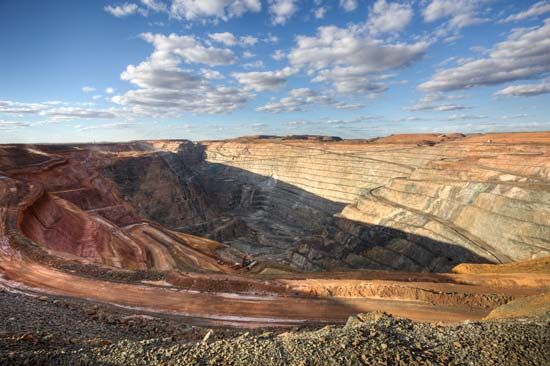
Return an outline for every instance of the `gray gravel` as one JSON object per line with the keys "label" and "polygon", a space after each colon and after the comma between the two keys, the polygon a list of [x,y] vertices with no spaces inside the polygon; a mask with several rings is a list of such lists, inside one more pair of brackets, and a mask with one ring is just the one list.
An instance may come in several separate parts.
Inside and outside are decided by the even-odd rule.
{"label": "gray gravel", "polygon": [[211,328],[190,326],[184,318],[156,316],[152,318],[105,305],[92,305],[84,301],[48,298],[37,298],[0,292],[0,365],[241,365],[245,366],[284,365],[483,365],[550,365],[550,322],[548,318],[463,323],[451,326],[417,323],[380,313],[363,314],[350,318],[345,326],[326,326],[322,328],[262,329],[251,331],[223,328]]}

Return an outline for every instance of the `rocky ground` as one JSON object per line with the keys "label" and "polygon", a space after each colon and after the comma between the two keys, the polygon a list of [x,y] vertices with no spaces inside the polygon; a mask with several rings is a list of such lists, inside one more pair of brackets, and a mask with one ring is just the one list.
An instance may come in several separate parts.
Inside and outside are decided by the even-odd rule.
{"label": "rocky ground", "polygon": [[288,329],[265,329],[243,330],[228,328],[212,328],[191,324],[187,318],[145,314],[138,311],[91,304],[85,301],[64,298],[23,295],[5,292],[0,292],[0,365],[248,365],[476,365],[550,365],[550,317],[488,322],[466,322],[453,325],[418,323],[380,313],[363,314],[350,318],[344,326],[329,326],[321,327],[307,326]]}

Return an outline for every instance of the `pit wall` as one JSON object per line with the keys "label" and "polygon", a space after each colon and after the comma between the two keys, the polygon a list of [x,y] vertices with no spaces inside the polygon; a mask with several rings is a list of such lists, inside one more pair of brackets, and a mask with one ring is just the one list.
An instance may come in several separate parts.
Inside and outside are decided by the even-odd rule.
{"label": "pit wall", "polygon": [[[550,152],[546,145],[522,143],[511,145],[499,145],[480,142],[470,142],[466,139],[432,146],[420,146],[409,144],[362,144],[342,142],[261,141],[245,142],[213,142],[205,144],[208,163],[222,165],[279,181],[331,202],[341,203],[344,207],[336,216],[355,222],[398,230],[407,234],[461,247],[491,262],[505,262],[542,257],[550,254]],[[411,242],[418,244],[422,241],[406,238],[381,247],[401,252],[411,250]],[[373,254],[373,259],[390,253]]]}

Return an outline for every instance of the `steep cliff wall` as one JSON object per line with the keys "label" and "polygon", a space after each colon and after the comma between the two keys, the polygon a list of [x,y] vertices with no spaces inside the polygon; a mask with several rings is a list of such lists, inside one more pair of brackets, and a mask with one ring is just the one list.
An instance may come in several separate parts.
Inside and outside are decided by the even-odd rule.
{"label": "steep cliff wall", "polygon": [[[347,243],[341,241],[347,233],[360,240],[342,260],[353,266],[373,266],[406,268],[423,267],[437,270],[445,267],[445,258],[450,262],[465,260],[464,253],[470,253],[489,262],[506,262],[550,255],[550,134],[545,134],[546,138],[532,142],[530,136],[515,135],[514,143],[498,142],[499,136],[469,137],[451,140],[436,144],[396,139],[371,143],[280,140],[257,140],[207,143],[207,162],[230,167],[235,172],[245,172],[276,181],[301,197],[312,195],[326,202],[322,207],[331,207],[326,211],[351,222],[338,223],[342,231],[336,234],[338,248]],[[300,202],[291,192],[284,192],[281,201],[276,194],[270,196],[273,206],[298,207]],[[299,254],[311,255],[312,248],[303,248]],[[334,203],[340,203],[341,210],[335,209]]]}

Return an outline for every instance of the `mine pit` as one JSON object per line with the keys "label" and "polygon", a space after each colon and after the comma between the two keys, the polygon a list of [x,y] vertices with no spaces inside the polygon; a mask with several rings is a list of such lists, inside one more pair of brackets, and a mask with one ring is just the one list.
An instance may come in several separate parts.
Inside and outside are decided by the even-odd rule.
{"label": "mine pit", "polygon": [[[175,317],[203,327],[258,328],[340,324],[356,313],[379,311],[417,321],[451,323],[540,313],[550,287],[550,149],[550,134],[544,133],[536,138],[528,134],[491,135],[491,145],[475,136],[404,135],[368,141],[270,137],[215,141],[143,141],[117,144],[45,145],[0,145],[0,223],[2,288],[7,292],[73,299],[130,310],[147,317]],[[130,322],[152,322],[138,317]]]}

